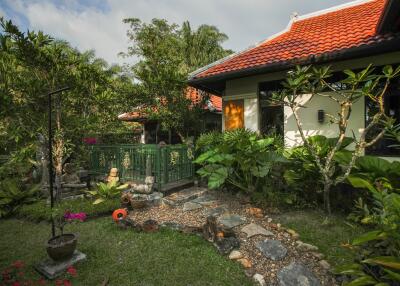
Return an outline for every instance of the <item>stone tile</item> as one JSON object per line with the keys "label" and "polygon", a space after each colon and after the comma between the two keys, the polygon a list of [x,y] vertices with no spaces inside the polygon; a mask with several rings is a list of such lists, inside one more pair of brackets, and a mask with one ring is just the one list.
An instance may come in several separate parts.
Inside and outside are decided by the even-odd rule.
{"label": "stone tile", "polygon": [[256,235],[273,236],[273,234],[272,232],[267,230],[263,227],[254,223],[251,223],[242,228],[241,231],[247,234],[248,239],[249,238]]}
{"label": "stone tile", "polygon": [[219,216],[227,212],[227,208],[223,206],[218,206],[220,207],[211,208],[206,211],[205,215],[206,217],[211,216]]}
{"label": "stone tile", "polygon": [[228,228],[232,228],[243,224],[247,222],[246,221],[245,217],[239,215],[229,214],[225,214],[218,219],[218,222]]}
{"label": "stone tile", "polygon": [[189,211],[196,210],[204,207],[201,204],[192,202],[193,201],[191,201],[184,203],[183,210],[184,211]]}
{"label": "stone tile", "polygon": [[276,240],[268,239],[265,240],[260,242],[256,244],[256,246],[266,257],[271,259],[275,261],[283,259],[286,255],[287,254],[287,250],[280,241]]}
{"label": "stone tile", "polygon": [[278,273],[278,280],[280,286],[320,286],[321,284],[311,271],[307,269],[304,265],[294,262],[291,263],[291,264],[281,269]]}
{"label": "stone tile", "polygon": [[195,187],[190,187],[192,188],[185,189],[177,192],[165,197],[163,200],[165,203],[174,206],[179,205],[189,201],[197,198],[203,195],[209,190],[205,188]]}
{"label": "stone tile", "polygon": [[75,251],[73,255],[70,259],[64,261],[56,262],[49,258],[35,265],[35,269],[44,276],[49,279],[54,279],[59,276],[63,274],[67,269],[70,265],[71,266],[80,261],[86,260],[86,255],[83,253],[76,250]]}
{"label": "stone tile", "polygon": [[217,203],[217,200],[213,197],[209,195],[203,195],[205,196],[201,196],[193,200],[192,201],[192,202],[200,204],[206,206],[212,205]]}

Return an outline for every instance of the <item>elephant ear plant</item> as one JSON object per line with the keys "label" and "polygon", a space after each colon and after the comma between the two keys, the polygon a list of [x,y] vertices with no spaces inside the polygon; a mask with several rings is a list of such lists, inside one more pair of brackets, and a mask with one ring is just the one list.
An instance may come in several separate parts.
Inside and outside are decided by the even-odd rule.
{"label": "elephant ear plant", "polygon": [[277,152],[274,143],[274,138],[264,138],[251,131],[242,129],[238,129],[233,131],[227,131],[222,135],[222,139],[219,144],[202,154],[193,162],[202,166],[197,172],[200,176],[208,178],[208,186],[212,189],[220,187],[225,183],[232,185],[246,192],[250,193],[256,190],[270,174],[274,164],[286,161],[284,157]]}

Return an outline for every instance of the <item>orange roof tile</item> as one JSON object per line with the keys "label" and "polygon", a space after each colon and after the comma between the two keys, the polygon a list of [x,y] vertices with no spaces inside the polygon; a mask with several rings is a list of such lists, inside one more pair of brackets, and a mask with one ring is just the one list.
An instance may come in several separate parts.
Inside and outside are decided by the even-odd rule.
{"label": "orange roof tile", "polygon": [[384,10],[386,0],[374,0],[356,5],[346,6],[337,10],[324,12],[323,14],[312,15],[295,18],[286,31],[274,37],[263,42],[255,47],[233,56],[198,73],[192,78],[203,78],[219,74],[282,62],[301,60],[312,56],[316,56],[379,42],[386,39],[390,35],[378,35],[377,28],[381,15]]}

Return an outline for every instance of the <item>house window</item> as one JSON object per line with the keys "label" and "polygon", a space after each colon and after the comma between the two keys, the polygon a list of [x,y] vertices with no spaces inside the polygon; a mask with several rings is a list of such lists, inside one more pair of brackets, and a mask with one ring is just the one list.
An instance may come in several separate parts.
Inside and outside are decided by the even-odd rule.
{"label": "house window", "polygon": [[[384,98],[385,104],[385,113],[396,120],[396,124],[400,124],[400,81],[391,84],[386,93]],[[400,156],[400,148],[394,148],[389,146],[399,144],[391,139],[384,137],[375,144],[366,150],[366,154],[370,155],[389,156]],[[365,101],[366,127],[371,120],[372,116],[376,113],[377,108],[376,104],[367,97]],[[379,128],[374,129],[367,136],[367,140],[371,140],[373,136],[380,132]]]}
{"label": "house window", "polygon": [[225,130],[231,130],[239,128],[244,128],[244,104],[243,100],[233,100],[229,101],[225,101],[224,104],[224,110]]}

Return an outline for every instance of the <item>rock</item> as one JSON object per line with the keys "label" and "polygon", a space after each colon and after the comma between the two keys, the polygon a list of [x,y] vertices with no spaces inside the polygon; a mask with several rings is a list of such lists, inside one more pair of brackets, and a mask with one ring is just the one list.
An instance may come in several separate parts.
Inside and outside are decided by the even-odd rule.
{"label": "rock", "polygon": [[190,211],[199,209],[203,207],[201,204],[192,202],[186,202],[183,207],[183,211]]}
{"label": "rock", "polygon": [[203,195],[205,196],[201,196],[191,201],[194,203],[197,203],[202,205],[205,206],[213,205],[213,204],[217,203],[217,202],[214,197],[213,197],[209,195]]}
{"label": "rock", "polygon": [[148,196],[149,200],[149,203],[152,205],[158,206],[162,204],[163,200],[163,194],[160,192],[154,192]]}
{"label": "rock", "polygon": [[154,232],[158,231],[159,227],[158,222],[154,220],[150,219],[144,222],[142,226],[144,232]]}
{"label": "rock", "polygon": [[219,216],[227,212],[227,209],[225,207],[219,206],[221,207],[212,208],[207,211],[206,214],[207,218],[209,216]]}
{"label": "rock", "polygon": [[329,269],[330,271],[331,266],[326,260],[322,260],[318,262],[320,263],[319,264],[323,269],[328,271]]}
{"label": "rock", "polygon": [[246,219],[244,217],[237,215],[226,214],[226,215],[221,216],[218,221],[223,225],[228,228],[232,228],[245,223],[246,221]]}
{"label": "rock", "polygon": [[226,237],[228,238],[224,238],[217,240],[215,244],[216,244],[217,248],[222,255],[228,255],[233,249],[241,247],[240,246],[240,241],[235,237]]}
{"label": "rock", "polygon": [[229,254],[229,259],[234,260],[240,259],[243,258],[243,254],[240,251],[234,250]]}
{"label": "rock", "polygon": [[277,240],[266,239],[266,240],[260,242],[256,244],[256,246],[266,257],[271,259],[275,261],[283,259],[286,255],[287,253],[287,249],[283,246],[281,242]]}
{"label": "rock", "polygon": [[318,247],[315,246],[307,243],[305,243],[301,241],[296,241],[296,249],[300,250],[301,251],[318,251]]}
{"label": "rock", "polygon": [[316,252],[312,252],[312,255],[318,259],[318,260],[322,260],[324,258],[324,254]]}
{"label": "rock", "polygon": [[248,239],[249,238],[256,235],[273,236],[273,233],[267,230],[261,226],[253,223],[251,223],[242,228],[241,231],[247,234]]}
{"label": "rock", "polygon": [[258,218],[262,218],[263,216],[263,210],[259,208],[251,207],[246,209],[246,213],[248,213],[250,215],[254,216]]}
{"label": "rock", "polygon": [[255,275],[254,273],[253,280],[258,283],[258,285],[262,286],[266,286],[266,283],[264,278],[263,275],[262,275],[258,273],[256,273]]}
{"label": "rock", "polygon": [[202,227],[192,226],[184,226],[181,231],[186,234],[191,234],[202,235],[203,229]]}
{"label": "rock", "polygon": [[237,261],[242,264],[243,267],[246,268],[251,268],[252,266],[252,265],[251,261],[246,258],[240,258],[242,259],[238,259]]}
{"label": "rock", "polygon": [[281,228],[281,224],[279,223],[277,224],[276,225],[277,229],[280,229]]}
{"label": "rock", "polygon": [[320,283],[316,277],[305,267],[301,264],[293,262],[291,264],[281,269],[278,273],[278,280],[280,286],[320,286]]}
{"label": "rock", "polygon": [[272,218],[267,218],[267,222],[270,223],[272,222]]}
{"label": "rock", "polygon": [[173,222],[165,222],[161,224],[161,227],[165,227],[176,231],[182,231],[185,226],[184,225]]}
{"label": "rock", "polygon": [[166,197],[165,197],[163,201],[167,204],[172,206],[176,206],[184,203],[197,198],[200,196],[204,195],[208,190],[209,189],[198,187],[193,187],[191,188],[185,189],[178,192],[172,194]]}
{"label": "rock", "polygon": [[245,270],[245,275],[250,278],[253,277],[253,276],[255,273],[256,272],[254,268],[249,268]]}
{"label": "rock", "polygon": [[291,235],[293,239],[298,239],[300,235],[294,230],[292,229],[287,229],[286,231]]}

